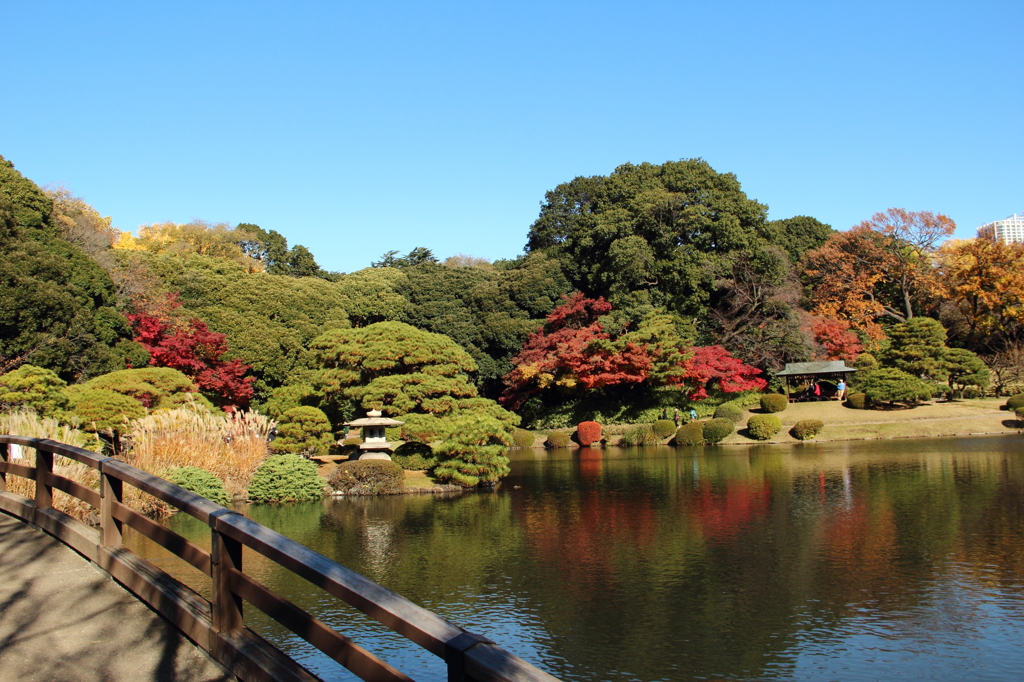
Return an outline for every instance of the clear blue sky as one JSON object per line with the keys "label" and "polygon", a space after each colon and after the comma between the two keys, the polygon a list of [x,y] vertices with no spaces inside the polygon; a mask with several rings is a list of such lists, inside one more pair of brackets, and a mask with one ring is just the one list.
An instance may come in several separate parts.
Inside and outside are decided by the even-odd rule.
{"label": "clear blue sky", "polygon": [[577,176],[607,174],[620,164],[704,157],[717,171],[735,173],[749,196],[769,205],[771,219],[809,214],[841,230],[892,206],[947,213],[959,224],[958,236],[971,237],[979,224],[1024,210],[1024,130],[1021,103],[1024,2],[728,2],[378,2],[60,2],[0,0],[4,44],[3,95],[0,99],[0,152],[38,184],[63,183],[124,229],[161,221],[253,222],[309,247],[324,268],[349,272],[364,267],[388,250],[426,246],[442,258],[459,252],[494,259],[519,255],[546,191]]}

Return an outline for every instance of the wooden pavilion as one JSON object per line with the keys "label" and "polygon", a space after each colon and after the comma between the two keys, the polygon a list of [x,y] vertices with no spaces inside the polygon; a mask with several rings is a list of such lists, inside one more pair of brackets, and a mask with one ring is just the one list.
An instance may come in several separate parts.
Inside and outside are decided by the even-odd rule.
{"label": "wooden pavilion", "polygon": [[[792,387],[802,388],[806,386],[811,386],[822,380],[837,382],[858,370],[846,366],[844,361],[828,361],[793,363],[787,363],[782,371],[776,373],[775,377],[783,377],[785,381],[787,398],[791,403],[802,399],[802,392],[792,396]],[[838,398],[838,394],[830,396],[822,396],[822,399]]]}

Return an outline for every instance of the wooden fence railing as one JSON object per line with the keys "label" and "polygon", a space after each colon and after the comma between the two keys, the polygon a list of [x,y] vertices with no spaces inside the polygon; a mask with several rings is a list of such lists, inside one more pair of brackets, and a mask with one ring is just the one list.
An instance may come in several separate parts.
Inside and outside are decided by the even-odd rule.
{"label": "wooden fence railing", "polygon": [[[97,564],[168,620],[242,680],[316,680],[315,676],[243,625],[243,601],[252,605],[363,679],[382,682],[411,679],[341,634],[243,572],[242,547],[249,548],[379,621],[446,662],[449,682],[534,681],[558,682],[555,678],[495,645],[492,641],[462,629],[393,592],[270,529],[165,480],[109,457],[49,440],[0,435],[0,509],[45,530]],[[146,492],[210,526],[211,548],[209,552],[121,503],[125,484]],[[212,602],[157,567],[129,550],[121,543],[124,524],[152,540],[212,579]],[[67,493],[100,510],[97,530],[53,508],[53,489]],[[100,472],[99,492],[53,473],[54,455],[80,462]],[[36,481],[34,500],[6,491],[9,474]],[[34,466],[10,460],[10,443],[35,449]]]}

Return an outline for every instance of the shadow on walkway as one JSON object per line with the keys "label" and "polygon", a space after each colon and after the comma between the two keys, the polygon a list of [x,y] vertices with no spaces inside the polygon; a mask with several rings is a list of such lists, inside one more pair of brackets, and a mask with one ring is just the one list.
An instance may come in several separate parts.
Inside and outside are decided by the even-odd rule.
{"label": "shadow on walkway", "polygon": [[171,625],[83,557],[50,536],[0,512],[0,682],[87,682],[91,681],[186,682],[212,682],[235,679]]}

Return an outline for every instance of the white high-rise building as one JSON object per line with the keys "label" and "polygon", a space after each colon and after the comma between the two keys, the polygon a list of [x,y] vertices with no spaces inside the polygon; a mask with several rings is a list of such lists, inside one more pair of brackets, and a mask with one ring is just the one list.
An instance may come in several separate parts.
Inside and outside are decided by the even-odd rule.
{"label": "white high-rise building", "polygon": [[995,221],[984,225],[978,228],[978,237],[985,238],[995,241],[1000,241],[1006,243],[1024,243],[1024,211],[1020,214],[1014,214],[1002,220]]}

